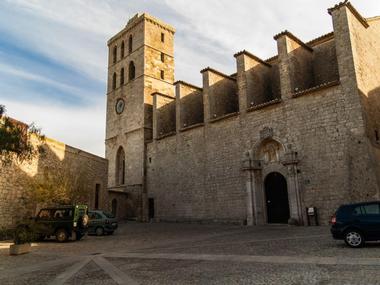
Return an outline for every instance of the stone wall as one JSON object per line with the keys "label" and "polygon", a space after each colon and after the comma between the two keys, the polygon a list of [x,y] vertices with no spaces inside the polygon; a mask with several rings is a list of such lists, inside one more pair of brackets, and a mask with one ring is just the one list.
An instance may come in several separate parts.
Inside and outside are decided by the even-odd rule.
{"label": "stone wall", "polygon": [[358,83],[358,91],[364,110],[364,117],[366,129],[366,138],[363,142],[368,148],[369,156],[367,164],[365,166],[366,171],[374,172],[377,182],[378,187],[372,189],[369,197],[380,199],[380,161],[378,156],[380,148],[380,58],[380,17],[371,19],[367,22],[368,26],[363,25],[357,18],[350,16],[350,31],[352,42],[353,59],[355,67],[355,72]]}
{"label": "stone wall", "polygon": [[0,167],[0,227],[6,227],[14,225],[20,219],[24,217],[33,216],[41,205],[37,205],[30,200],[30,185],[37,179],[42,179],[48,173],[56,173],[58,177],[64,171],[68,169],[74,170],[79,176],[71,178],[75,180],[77,179],[85,184],[84,186],[88,195],[86,203],[92,210],[95,206],[95,194],[96,184],[99,184],[99,209],[111,210],[106,189],[107,185],[107,163],[105,159],[99,157],[48,138],[43,143],[43,148],[44,152],[30,161],[22,162]]}
{"label": "stone wall", "polygon": [[[191,221],[222,221],[240,223],[253,221],[257,224],[267,223],[265,182],[268,173],[277,172],[286,177],[290,212],[290,216],[301,223],[306,224],[306,207],[317,207],[321,224],[326,224],[338,206],[344,203],[378,199],[379,187],[379,153],[377,143],[370,143],[369,138],[376,139],[374,130],[379,120],[377,97],[378,81],[379,56],[379,34],[377,20],[368,21],[369,27],[365,28],[349,4],[343,3],[330,11],[333,19],[334,32],[306,44],[287,31],[277,35],[278,56],[266,61],[244,51],[235,55],[237,62],[237,76],[233,78],[209,68],[203,70],[203,88],[194,88],[203,95],[204,121],[188,128],[177,127],[177,134],[155,141],[147,145],[147,195],[155,201],[155,217],[160,220]],[[181,122],[182,111],[181,100],[176,100],[177,122]],[[198,115],[202,106],[197,105],[191,110]],[[269,90],[278,90],[275,96],[269,96]],[[181,98],[181,89],[177,88],[177,98]],[[238,100],[234,101],[233,93],[237,95]],[[373,103],[369,103],[371,91]],[[240,106],[232,110],[236,103]]]}
{"label": "stone wall", "polygon": [[[108,179],[108,191],[119,207],[116,215],[120,218],[137,218],[144,221],[145,205],[142,201],[145,194],[145,142],[152,140],[153,136],[153,123],[154,119],[153,108],[153,93],[158,91],[168,96],[174,97],[174,89],[173,85],[174,77],[174,28],[147,14],[138,14],[132,18],[122,30],[108,41],[109,53],[106,134],[106,158],[109,162]],[[124,85],[117,82],[115,90],[112,87],[114,73],[119,74],[122,68],[127,69],[132,60],[135,64],[135,78],[124,80]],[[174,110],[167,112],[161,112],[161,118],[167,122],[161,124],[159,133],[175,130],[175,114]],[[123,149],[125,157],[124,183],[117,182],[117,154],[119,149]],[[131,36],[133,40],[133,47],[130,53],[126,50],[123,57],[119,57],[115,64],[113,60],[113,53],[115,46],[121,55],[120,49],[124,41],[126,49]],[[117,113],[115,107],[117,100],[124,100],[126,106],[122,112]]]}

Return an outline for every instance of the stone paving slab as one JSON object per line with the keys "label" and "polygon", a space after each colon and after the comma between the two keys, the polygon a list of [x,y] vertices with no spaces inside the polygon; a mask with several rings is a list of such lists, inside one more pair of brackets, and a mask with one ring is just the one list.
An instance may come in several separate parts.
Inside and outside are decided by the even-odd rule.
{"label": "stone paving slab", "polygon": [[66,282],[63,284],[72,284],[95,285],[117,285],[117,283],[93,261],[91,261],[86,264],[81,271],[73,276]]}
{"label": "stone paving slab", "polygon": [[368,285],[375,284],[380,284],[378,266],[334,265],[302,264],[288,264],[246,263],[223,261],[178,260],[147,259],[145,260],[120,258],[113,258],[112,262],[122,270],[127,271],[129,275],[141,284],[277,284],[345,284],[364,284]]}
{"label": "stone paving slab", "polygon": [[52,241],[37,243],[30,254],[19,256],[9,256],[5,246],[0,247],[0,284],[67,284],[223,284],[380,284],[380,243],[374,243],[360,249],[349,248],[341,241],[336,241],[331,238],[328,227],[305,227],[273,226],[251,227],[216,225],[174,224],[144,224],[130,223],[121,225],[115,235],[99,237],[89,236],[78,242],[59,243]]}

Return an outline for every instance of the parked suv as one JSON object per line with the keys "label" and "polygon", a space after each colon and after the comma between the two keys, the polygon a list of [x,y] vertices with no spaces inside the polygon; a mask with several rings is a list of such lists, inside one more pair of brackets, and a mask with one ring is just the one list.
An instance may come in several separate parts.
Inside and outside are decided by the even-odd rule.
{"label": "parked suv", "polygon": [[362,247],[366,241],[375,241],[380,240],[380,202],[368,202],[364,203],[359,203],[340,206],[331,220],[331,231],[333,238],[345,240],[346,244],[352,247]]}
{"label": "parked suv", "polygon": [[94,211],[89,211],[89,220],[88,233],[91,234],[95,234],[99,236],[103,235],[105,233],[109,234],[113,234],[114,232],[118,227],[118,225],[117,220],[113,214],[100,210],[92,210]]}
{"label": "parked suv", "polygon": [[87,233],[88,217],[87,213],[88,209],[86,205],[74,205],[72,206],[63,206],[44,208],[40,210],[36,217],[32,218],[32,225],[39,239],[43,239],[51,236],[55,236],[56,240],[60,242],[65,242],[70,238],[74,240],[79,240]]}

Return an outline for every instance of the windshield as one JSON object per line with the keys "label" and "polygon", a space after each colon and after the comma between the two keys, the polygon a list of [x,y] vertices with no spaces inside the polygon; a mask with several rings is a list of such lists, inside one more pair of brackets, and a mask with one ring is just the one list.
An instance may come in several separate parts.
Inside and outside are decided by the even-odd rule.
{"label": "windshield", "polygon": [[104,215],[108,218],[114,218],[116,217],[112,214],[107,212],[103,212]]}

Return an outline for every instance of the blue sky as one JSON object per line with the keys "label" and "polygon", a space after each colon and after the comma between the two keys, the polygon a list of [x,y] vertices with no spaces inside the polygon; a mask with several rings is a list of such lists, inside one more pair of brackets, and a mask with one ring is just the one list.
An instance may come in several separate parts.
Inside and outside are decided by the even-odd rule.
{"label": "blue sky", "polygon": [[[71,145],[104,157],[105,109],[105,98],[107,63],[106,41],[114,34],[118,32],[135,13],[147,12],[173,25],[177,29],[175,43],[176,78],[201,85],[200,69],[210,66],[226,73],[235,73],[235,61],[232,54],[244,48],[264,59],[276,54],[276,44],[272,36],[283,30],[288,29],[300,38],[306,41],[328,32],[332,31],[331,17],[327,14],[327,8],[332,7],[338,1],[326,0],[293,0],[289,1],[271,0],[261,1],[255,0],[109,0],[0,0],[0,104],[5,104],[9,115],[26,122],[35,122],[46,135]],[[366,17],[380,15],[380,4],[378,0],[357,0],[350,2]]]}

